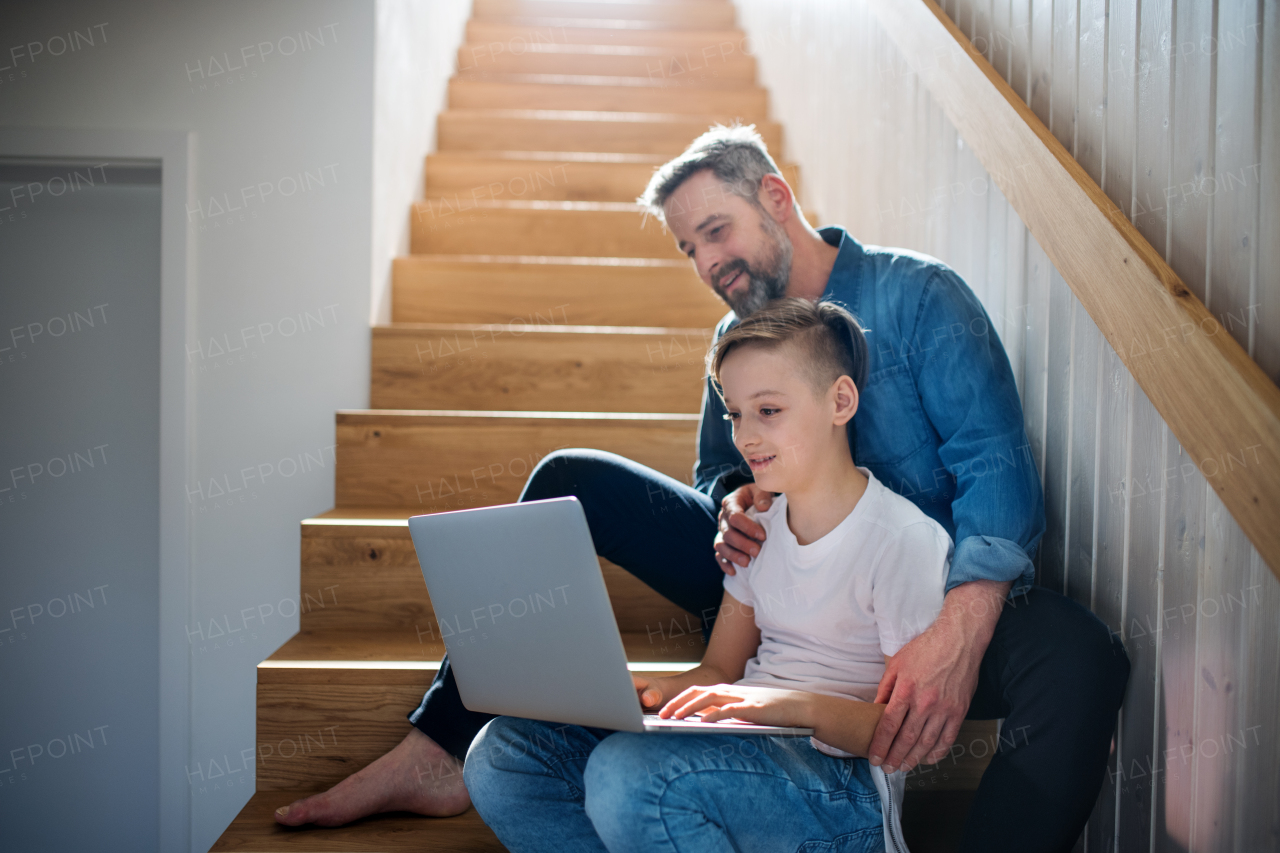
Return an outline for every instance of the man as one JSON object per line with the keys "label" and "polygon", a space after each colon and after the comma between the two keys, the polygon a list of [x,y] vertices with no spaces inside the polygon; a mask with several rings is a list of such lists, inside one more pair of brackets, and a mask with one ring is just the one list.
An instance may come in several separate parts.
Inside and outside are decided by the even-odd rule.
{"label": "man", "polygon": [[[1129,667],[1123,647],[1094,615],[1064,597],[1033,585],[1032,559],[1044,529],[1043,495],[1023,426],[1021,407],[1008,359],[979,301],[955,273],[932,258],[903,251],[863,247],[840,228],[811,229],[757,134],[750,128],[713,128],[655,174],[641,202],[665,223],[704,281],[734,309],[717,327],[716,338],[774,297],[838,300],[868,329],[871,373],[849,436],[855,460],[946,528],[956,544],[944,604],[937,621],[893,657],[875,700],[888,705],[871,744],[871,761],[891,771],[945,758],[964,718],[1004,718],[1004,737],[980,785],[968,818],[962,850],[1068,850],[1084,825],[1098,794]],[[733,443],[723,405],[709,382],[704,394],[694,488],[613,454],[579,449],[552,454],[530,475],[522,501],[574,494],[582,501],[598,552],[692,613],[714,616],[723,578],[758,552],[764,532],[744,511],[769,507],[773,496],[756,488]],[[468,745],[489,717],[463,708],[447,661],[411,719],[416,728],[395,750],[324,794],[294,803],[276,814],[280,822],[338,824],[375,811],[404,810],[439,815],[464,811],[468,801],[459,770]]]}

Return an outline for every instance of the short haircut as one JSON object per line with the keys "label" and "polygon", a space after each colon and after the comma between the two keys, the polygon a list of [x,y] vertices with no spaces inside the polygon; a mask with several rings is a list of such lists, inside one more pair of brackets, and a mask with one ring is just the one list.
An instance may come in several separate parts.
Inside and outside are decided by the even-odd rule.
{"label": "short haircut", "polygon": [[716,125],[694,140],[682,154],[657,169],[644,192],[636,201],[665,224],[664,204],[681,185],[696,173],[709,169],[735,194],[759,207],[757,193],[765,174],[781,174],[754,125],[734,125],[730,126]]}
{"label": "short haircut", "polygon": [[719,338],[708,355],[708,370],[718,385],[725,358],[733,349],[748,346],[773,350],[792,343],[804,361],[804,369],[813,387],[821,393],[841,376],[850,376],[860,394],[866,382],[869,357],[865,334],[857,319],[838,303],[791,297],[771,301]]}

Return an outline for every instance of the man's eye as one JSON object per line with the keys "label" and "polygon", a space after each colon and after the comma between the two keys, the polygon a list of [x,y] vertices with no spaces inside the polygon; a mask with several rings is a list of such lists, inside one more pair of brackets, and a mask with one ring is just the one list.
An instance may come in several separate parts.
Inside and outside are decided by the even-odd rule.
{"label": "man's eye", "polygon": [[735,420],[740,417],[739,413],[725,413],[722,418],[729,421]]}
{"label": "man's eye", "polygon": [[765,416],[769,416],[777,413],[781,410],[777,408],[771,408],[765,407],[760,409],[760,413]]}

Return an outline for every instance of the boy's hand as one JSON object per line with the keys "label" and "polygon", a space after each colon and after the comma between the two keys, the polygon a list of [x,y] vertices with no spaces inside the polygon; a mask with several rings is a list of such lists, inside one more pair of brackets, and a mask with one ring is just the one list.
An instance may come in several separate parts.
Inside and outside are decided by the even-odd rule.
{"label": "boy's hand", "polygon": [[646,710],[651,710],[661,705],[663,701],[663,688],[661,683],[662,679],[655,677],[646,677],[632,673],[633,682],[642,708]]}
{"label": "boy's hand", "polygon": [[723,498],[719,516],[719,529],[714,544],[718,563],[723,571],[730,576],[736,574],[735,564],[746,567],[752,557],[757,555],[766,536],[764,528],[746,515],[746,510],[754,506],[759,513],[771,507],[774,497],[772,492],[762,489],[752,482],[740,487]]}
{"label": "boy's hand", "polygon": [[773,688],[725,684],[711,686],[695,686],[682,692],[663,707],[658,716],[665,718],[682,719],[691,714],[700,714],[703,722],[713,722],[730,718],[759,724],[792,727],[811,727],[813,723],[813,694],[803,692]]}

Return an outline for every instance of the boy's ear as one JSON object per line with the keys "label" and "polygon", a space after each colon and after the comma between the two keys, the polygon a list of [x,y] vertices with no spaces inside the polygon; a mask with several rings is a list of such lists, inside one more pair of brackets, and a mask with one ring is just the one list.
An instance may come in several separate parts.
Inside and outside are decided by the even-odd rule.
{"label": "boy's ear", "polygon": [[834,397],[835,411],[834,425],[844,425],[853,419],[858,407],[860,398],[857,387],[851,378],[846,375],[841,375],[833,384],[831,391]]}

